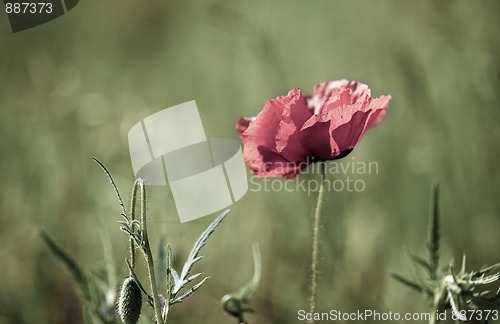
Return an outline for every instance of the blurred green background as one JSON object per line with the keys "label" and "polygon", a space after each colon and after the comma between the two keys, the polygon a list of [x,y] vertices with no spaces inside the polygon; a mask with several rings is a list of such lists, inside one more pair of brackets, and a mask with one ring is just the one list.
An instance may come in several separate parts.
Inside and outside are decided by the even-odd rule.
{"label": "blurred green background", "polygon": [[[89,157],[96,156],[112,171],[127,201],[133,180],[126,133],[139,120],[161,109],[196,99],[208,137],[237,137],[233,124],[241,116],[255,115],[267,100],[298,86],[309,93],[315,83],[342,78],[354,79],[371,85],[373,95],[392,94],[388,115],[380,125],[369,131],[348,159],[378,162],[379,174],[349,176],[366,181],[366,191],[327,193],[321,234],[321,247],[319,311],[370,309],[398,312],[427,311],[421,296],[389,278],[390,271],[412,276],[401,248],[404,244],[423,257],[431,180],[441,181],[442,252],[445,263],[466,253],[471,270],[499,261],[500,181],[498,166],[500,147],[500,43],[498,37],[500,4],[496,1],[151,1],[83,1],[67,14],[47,24],[13,35],[5,14],[0,14],[0,163],[1,178],[0,223],[0,323],[82,323],[81,304],[76,285],[67,269],[52,255],[38,234],[44,229],[88,270],[104,266],[100,233],[111,239],[115,264],[120,279],[126,275],[127,241],[117,224],[119,209],[109,182]],[[250,323],[296,323],[298,309],[308,309],[312,215],[316,196],[297,192],[250,192],[232,207],[232,212],[205,246],[204,259],[194,268],[212,277],[199,292],[171,310],[171,323],[235,323],[220,311],[219,300],[225,294],[236,290],[252,276],[251,242],[259,241],[263,259],[263,279],[253,301],[257,313],[248,317]],[[194,241],[214,216],[180,225],[173,202],[163,188],[152,189],[149,204],[152,243],[155,254],[161,237],[171,244],[179,261],[185,258]]]}

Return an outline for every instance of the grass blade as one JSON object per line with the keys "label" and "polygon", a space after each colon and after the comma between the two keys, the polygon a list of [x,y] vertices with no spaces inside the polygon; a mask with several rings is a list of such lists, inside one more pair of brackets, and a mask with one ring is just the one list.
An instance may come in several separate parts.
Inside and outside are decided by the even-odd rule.
{"label": "grass blade", "polygon": [[439,184],[435,181],[432,186],[431,201],[431,205],[429,219],[428,235],[427,248],[429,256],[430,274],[430,280],[437,280],[438,276],[439,259],[440,237],[439,210]]}

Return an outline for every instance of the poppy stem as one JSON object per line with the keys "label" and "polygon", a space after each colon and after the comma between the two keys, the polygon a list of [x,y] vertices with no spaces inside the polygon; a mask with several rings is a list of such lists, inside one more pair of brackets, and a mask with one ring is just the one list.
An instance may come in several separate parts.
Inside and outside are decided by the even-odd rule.
{"label": "poppy stem", "polygon": [[146,216],[146,190],[144,185],[142,181],[138,184],[140,185],[141,201],[141,214],[142,246],[142,250],[146,261],[151,288],[152,294],[153,304],[155,312],[156,322],[157,324],[164,323],[162,316],[162,312],[157,289],[157,283],[154,270],[155,269],[154,264],[153,257],[151,252],[147,229]]}
{"label": "poppy stem", "polygon": [[[311,281],[310,311],[310,313],[313,315],[316,309],[317,285],[318,275],[318,247],[321,211],[323,200],[324,193],[325,173],[326,166],[325,162],[320,162],[320,173],[321,177],[317,201],[314,214],[313,238],[312,257],[311,270],[312,268]],[[312,320],[308,323],[313,323],[316,321]]]}
{"label": "poppy stem", "polygon": [[[137,193],[139,185],[139,184],[136,180],[134,183],[131,202],[130,213],[131,220],[132,226],[131,224],[132,230],[134,225],[133,222],[136,218]],[[132,275],[132,270],[135,270],[136,257],[135,252],[135,244],[134,239],[131,235],[129,239],[130,247],[130,253],[131,269],[129,269],[129,274]]]}

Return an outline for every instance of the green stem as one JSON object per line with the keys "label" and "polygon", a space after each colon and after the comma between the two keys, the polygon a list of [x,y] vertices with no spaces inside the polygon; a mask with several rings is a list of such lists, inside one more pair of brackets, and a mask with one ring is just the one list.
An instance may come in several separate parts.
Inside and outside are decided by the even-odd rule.
{"label": "green stem", "polygon": [[167,266],[166,287],[166,297],[165,306],[163,312],[165,323],[167,322],[168,315],[170,308],[171,285],[171,279],[172,265],[171,267],[172,251],[170,245],[167,245]]}
{"label": "green stem", "polygon": [[[135,216],[136,210],[136,205],[137,197],[136,199],[138,186],[138,181],[136,180],[134,184],[133,189],[131,203],[131,208],[130,213],[131,221],[133,221],[137,218]],[[129,239],[130,241],[130,249],[131,263],[132,269],[135,269],[135,245],[134,240],[132,236],[131,235]],[[132,231],[134,231],[133,229],[134,225],[132,223]]]}
{"label": "green stem", "polygon": [[154,311],[155,309],[156,323],[163,323],[161,308],[158,295],[157,286],[154,269],[154,263],[150,247],[148,236],[146,220],[146,191],[142,180],[139,184],[141,189],[141,201],[142,205],[141,208],[142,242],[142,246],[147,265],[151,288],[153,301]]}
{"label": "green stem", "polygon": [[438,322],[437,318],[436,317],[436,312],[437,314],[436,308],[432,307],[430,317],[429,324],[437,324]]}
{"label": "green stem", "polygon": [[[318,249],[319,233],[320,225],[321,211],[323,200],[324,193],[325,171],[325,167],[326,167],[324,162],[320,162],[320,168],[321,180],[319,188],[319,192],[314,215],[313,238],[312,257],[312,264],[311,285],[310,308],[310,313],[313,314],[316,309],[317,283],[318,275]],[[310,323],[314,323],[314,319],[308,322]]]}

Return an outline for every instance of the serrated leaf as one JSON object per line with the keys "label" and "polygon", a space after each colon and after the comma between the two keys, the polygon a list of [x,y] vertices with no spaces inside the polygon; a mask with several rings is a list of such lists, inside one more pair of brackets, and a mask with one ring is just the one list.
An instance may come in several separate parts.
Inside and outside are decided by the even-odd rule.
{"label": "serrated leaf", "polygon": [[171,273],[174,280],[174,287],[180,284],[180,278],[177,272],[174,268],[171,268]]}
{"label": "serrated leaf", "polygon": [[182,271],[181,278],[186,277],[188,272],[190,271],[192,267],[195,262],[201,259],[201,257],[197,257],[202,247],[205,245],[208,238],[214,231],[220,223],[229,212],[229,210],[226,210],[211,223],[207,229],[203,232],[195,243],[192,249],[184,266]]}
{"label": "serrated leaf", "polygon": [[208,277],[203,278],[198,284],[196,284],[189,289],[185,292],[170,302],[170,305],[174,305],[174,304],[182,302],[184,299],[188,297],[198,289],[202,286],[204,282],[210,278]]}
{"label": "serrated leaf", "polygon": [[475,275],[481,275],[485,274],[494,270],[500,269],[500,263],[498,263],[491,266],[485,267],[478,271]]}
{"label": "serrated leaf", "polygon": [[479,284],[484,285],[492,283],[496,281],[500,278],[500,274],[499,273],[495,273],[497,274],[494,274],[486,276],[484,275],[482,276],[478,279],[471,280],[468,282],[474,285],[478,285]]}
{"label": "serrated leaf", "polygon": [[222,221],[229,212],[229,210],[226,210],[212,222],[204,232],[203,232],[195,243],[189,255],[187,260],[184,264],[181,274],[177,280],[174,279],[176,282],[172,291],[172,296],[176,296],[177,294],[188,282],[186,278],[188,277],[190,271],[195,263],[201,259],[202,257],[198,255],[201,249],[206,243],[207,240],[217,227]]}

